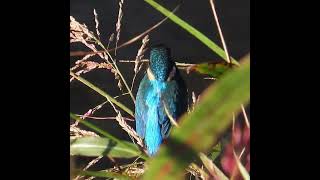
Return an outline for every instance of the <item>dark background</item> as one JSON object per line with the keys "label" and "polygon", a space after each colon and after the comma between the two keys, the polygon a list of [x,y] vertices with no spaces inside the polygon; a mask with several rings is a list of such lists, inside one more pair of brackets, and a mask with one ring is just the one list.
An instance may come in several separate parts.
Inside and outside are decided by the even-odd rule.
{"label": "dark background", "polygon": [[[222,30],[229,52],[235,59],[239,59],[250,51],[250,0],[217,0],[215,3]],[[207,61],[220,60],[220,58],[198,40],[170,20],[169,19],[149,34],[150,40],[148,46],[158,43],[164,43],[171,48],[173,58],[186,63],[198,63]],[[102,42],[106,45],[111,34],[115,32],[115,25],[117,21],[119,5],[117,0],[93,0],[89,1],[83,0],[70,0],[70,15],[74,17],[79,23],[85,23],[90,30],[95,32],[95,27],[93,9],[97,10]],[[121,33],[118,45],[123,43],[143,32],[164,18],[164,16],[144,1],[133,1],[125,0],[123,6],[123,17],[121,23]],[[184,20],[207,36],[221,47],[222,47],[216,25],[213,16],[209,1],[184,1],[177,12],[175,14]],[[103,97],[79,82],[73,81],[70,85],[70,111],[77,114],[83,114],[97,105],[105,101]],[[119,95],[121,92],[116,85],[113,74],[105,70],[96,70],[82,76],[109,94],[113,96]],[[198,96],[213,81],[209,80],[204,80],[202,76],[191,74],[187,75],[184,71],[182,74],[187,84],[189,93],[189,101],[193,90]],[[128,136],[114,120],[101,120],[93,122],[117,137],[122,139],[131,140]],[[117,50],[117,54],[116,59],[134,59],[141,44],[141,40],[138,41],[128,46]],[[121,71],[130,84],[133,76],[133,64],[118,63]],[[115,116],[111,105],[106,105],[94,114],[96,116]],[[168,9],[173,10],[181,1],[164,0],[156,1]],[[127,106],[134,111],[133,104],[129,96],[118,99]],[[136,79],[133,93],[136,94],[137,88],[143,74],[142,71]],[[89,50],[80,45],[71,44],[71,51],[76,50]],[[71,57],[70,67],[74,65],[75,60],[80,59]],[[148,58],[148,52],[145,52],[145,58]],[[112,42],[111,47],[116,46]],[[134,123],[130,124],[134,127]]]}

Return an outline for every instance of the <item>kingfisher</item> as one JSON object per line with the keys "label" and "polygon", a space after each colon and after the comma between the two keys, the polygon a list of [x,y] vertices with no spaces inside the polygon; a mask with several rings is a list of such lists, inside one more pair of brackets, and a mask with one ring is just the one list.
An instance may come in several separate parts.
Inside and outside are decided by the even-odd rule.
{"label": "kingfisher", "polygon": [[187,90],[186,85],[180,74],[176,65],[171,56],[171,52],[169,48],[162,43],[151,48],[149,62],[149,66],[139,86],[136,98],[135,111],[136,130],[138,135],[143,139],[147,152],[150,156],[154,156],[157,152],[164,139],[168,137],[172,126],[171,117],[175,122],[187,109]]}

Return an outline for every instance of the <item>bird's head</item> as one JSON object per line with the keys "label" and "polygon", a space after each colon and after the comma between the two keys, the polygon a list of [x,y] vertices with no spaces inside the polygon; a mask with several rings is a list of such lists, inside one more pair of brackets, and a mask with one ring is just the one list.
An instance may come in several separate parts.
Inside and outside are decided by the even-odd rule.
{"label": "bird's head", "polygon": [[161,45],[157,45],[151,48],[150,55],[150,59],[149,64],[151,72],[155,79],[161,81],[165,81],[167,80],[174,65],[174,62],[171,61],[171,53],[169,48],[164,45],[160,44]]}

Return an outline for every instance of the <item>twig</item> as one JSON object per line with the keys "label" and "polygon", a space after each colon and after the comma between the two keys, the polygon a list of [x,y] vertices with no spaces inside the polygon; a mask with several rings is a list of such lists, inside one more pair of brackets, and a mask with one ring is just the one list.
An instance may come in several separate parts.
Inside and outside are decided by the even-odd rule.
{"label": "twig", "polygon": [[[136,61],[134,60],[119,60],[119,62],[124,63],[136,63]],[[149,62],[149,59],[142,59],[141,58],[140,63],[145,63]]]}
{"label": "twig", "polygon": [[[80,118],[84,120],[86,118],[91,116],[89,115],[93,115],[94,112],[101,108],[103,108],[101,107],[109,101],[106,101],[102,103],[93,108],[88,110],[84,115],[77,115],[81,117]],[[80,121],[76,121],[72,126],[77,126],[79,122]]]}
{"label": "twig", "polygon": [[[135,81],[135,79],[137,75],[137,73],[135,73],[132,81],[131,88],[131,92],[133,90],[133,86]],[[143,63],[141,63],[140,67],[139,65],[138,71],[140,71],[141,67],[142,69]]]}
{"label": "twig", "polygon": [[236,161],[236,164],[240,172],[240,173],[244,179],[245,180],[250,180],[250,177],[244,166],[241,164],[240,160],[237,156],[234,149],[233,150],[233,154]]}
{"label": "twig", "polygon": [[245,147],[244,147],[241,152],[239,156],[239,159],[240,161],[242,156],[245,151]]}
{"label": "twig", "polygon": [[203,79],[208,80],[216,80],[216,78],[210,77],[206,77]]}
{"label": "twig", "polygon": [[210,2],[213,13],[216,23],[217,27],[218,27],[218,31],[220,35],[221,40],[223,45],[224,51],[225,51],[228,63],[231,63],[230,57],[228,52],[227,48],[222,32],[218,18],[215,8],[215,6],[213,2],[213,0],[209,0]]}
{"label": "twig", "polygon": [[[116,117],[100,117],[90,116],[86,116],[86,118],[98,120],[116,120]],[[135,120],[130,118],[124,117],[123,118],[124,120],[129,121],[135,121]],[[80,117],[84,117],[82,115],[76,114],[74,114]]]}
{"label": "twig", "polygon": [[117,117],[116,118],[116,119],[121,127],[128,133],[131,138],[132,136],[143,149],[144,147],[143,142],[141,138],[138,135],[135,130],[131,127],[124,121],[120,112],[119,112]]}
{"label": "twig", "polygon": [[248,118],[244,107],[242,103],[241,106],[244,117],[247,127],[250,128],[250,124]]}
{"label": "twig", "polygon": [[[86,170],[98,162],[103,156],[100,156],[96,158],[89,162],[87,166],[84,168],[83,169],[84,172]],[[74,180],[77,180],[85,176],[78,175]]]}
{"label": "twig", "polygon": [[132,136],[143,149],[144,147],[143,142],[142,140],[138,135],[135,130],[128,125],[124,120],[119,110],[117,110],[112,101],[111,102],[109,98],[106,99],[110,102],[110,103],[114,110],[117,114],[116,119],[121,127],[122,127],[122,129],[126,131],[131,138]]}
{"label": "twig", "polygon": [[178,123],[176,121],[172,116],[167,108],[166,104],[163,102],[165,112],[167,115],[170,121],[174,126],[179,127]]}
{"label": "twig", "polygon": [[[196,64],[187,63],[175,62],[175,64],[179,67],[188,67]],[[119,62],[124,63],[134,63],[137,61],[133,60],[119,60]],[[140,63],[145,63],[149,62],[149,59],[142,59],[141,58]]]}
{"label": "twig", "polygon": [[193,90],[192,92],[192,111],[194,111],[195,106],[197,102],[197,99],[195,94]]}

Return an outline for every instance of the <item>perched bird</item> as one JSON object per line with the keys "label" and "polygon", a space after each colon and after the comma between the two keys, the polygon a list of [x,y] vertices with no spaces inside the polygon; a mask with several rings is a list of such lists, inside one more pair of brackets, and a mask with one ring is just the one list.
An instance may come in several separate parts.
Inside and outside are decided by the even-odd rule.
{"label": "perched bird", "polygon": [[137,94],[135,107],[136,129],[137,133],[144,141],[148,153],[151,157],[157,152],[163,140],[168,137],[172,125],[169,118],[170,116],[176,121],[187,109],[187,88],[174,62],[172,61],[170,49],[163,45],[158,45],[151,48],[150,55],[149,66],[146,73],[139,86]]}

